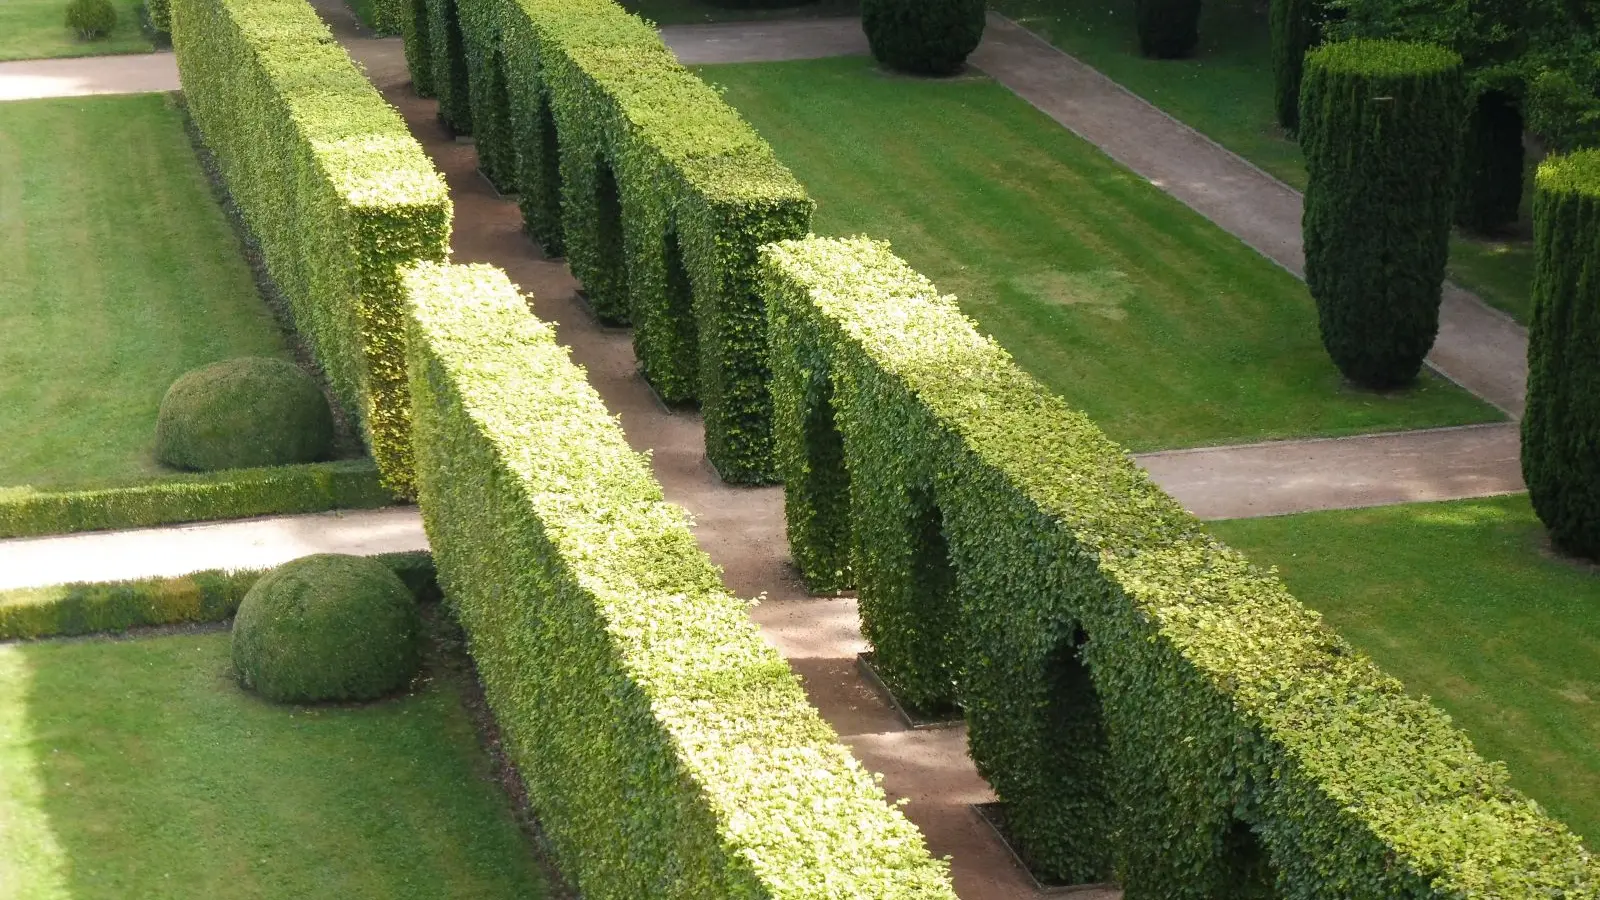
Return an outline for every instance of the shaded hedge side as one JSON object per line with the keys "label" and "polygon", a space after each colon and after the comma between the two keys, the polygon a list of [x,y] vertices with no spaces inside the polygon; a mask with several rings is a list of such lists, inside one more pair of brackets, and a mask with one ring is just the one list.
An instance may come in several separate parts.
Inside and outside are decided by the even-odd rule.
{"label": "shaded hedge side", "polygon": [[442,586],[465,628],[491,706],[562,867],[586,898],[954,898],[943,864],[928,858],[920,835],[885,798],[807,701],[797,679],[748,618],[745,603],[725,593],[716,569],[694,543],[684,512],[664,502],[645,458],[629,449],[613,416],[501,271],[488,267],[423,266],[409,273],[411,370],[421,503]]}
{"label": "shaded hedge side", "polygon": [[1529,374],[1526,411],[1522,423],[1522,467],[1532,502],[1558,549],[1591,559],[1600,559],[1600,151],[1583,151],[1541,163],[1536,179],[1534,312],[1529,334]]}
{"label": "shaded hedge side", "polygon": [[1297,131],[1299,124],[1300,96],[1305,55],[1319,40],[1317,19],[1321,16],[1319,0],[1270,0],[1271,45],[1274,79],[1275,113],[1278,124],[1291,134]]}
{"label": "shaded hedge side", "polygon": [[382,485],[377,471],[369,459],[226,471],[166,478],[156,481],[72,491],[38,492],[0,491],[0,539],[112,529],[122,529],[200,521],[388,506],[396,500],[393,493]]}
{"label": "shaded hedge side", "polygon": [[426,30],[432,67],[428,77],[431,95],[438,100],[438,119],[454,136],[473,135],[471,90],[467,59],[468,49],[462,18],[463,0],[425,0]]}
{"label": "shaded hedge side", "polygon": [[398,267],[420,259],[443,260],[448,248],[451,208],[446,186],[395,110],[387,105],[303,0],[174,0],[173,42],[189,109],[263,255],[269,273],[289,301],[293,318],[330,380],[337,400],[358,422],[386,483],[401,494],[409,492],[411,464]]}
{"label": "shaded hedge side", "polygon": [[[844,458],[852,486],[861,480],[855,461],[876,458],[882,471],[939,472],[931,485],[955,580],[954,669],[974,760],[1004,801],[1008,823],[1036,864],[1068,881],[1095,881],[1116,870],[1130,900],[1211,900],[1224,897],[1459,898],[1593,897],[1600,888],[1600,868],[1575,836],[1510,787],[1504,767],[1483,761],[1442,712],[1412,697],[1289,595],[1281,583],[1214,539],[1087,419],[1033,380],[928,283],[879,243],[809,239],[765,250],[762,282],[775,322],[808,336],[777,346],[772,364],[789,387],[825,357],[845,446]],[[853,517],[857,534],[900,527],[858,507]],[[876,428],[861,410],[913,410]],[[776,407],[786,417],[800,407],[786,391]],[[866,597],[873,572],[857,567],[858,588]],[[927,621],[909,617],[884,624],[915,630]]]}
{"label": "shaded hedge side", "polygon": [[1303,219],[1306,282],[1316,303],[1323,346],[1344,375],[1358,385],[1380,390],[1412,383],[1435,340],[1455,205],[1467,105],[1460,55],[1436,46],[1356,39],[1324,46],[1307,55],[1302,89],[1300,135],[1308,173]]}
{"label": "shaded hedge side", "polygon": [[770,481],[770,400],[766,390],[765,317],[752,283],[757,248],[765,242],[802,236],[808,229],[812,205],[799,185],[754,131],[711,88],[681,66],[650,26],[608,0],[458,0],[467,31],[497,37],[499,47],[465,54],[472,82],[475,125],[500,121],[503,99],[505,127],[478,138],[486,171],[501,189],[518,191],[526,228],[550,253],[565,253],[595,315],[607,324],[632,324],[640,368],[668,403],[699,401],[705,414],[708,455],[726,479],[737,482]]}
{"label": "shaded hedge side", "polygon": [[[0,591],[0,641],[121,632],[138,627],[219,622],[232,617],[246,593],[268,570],[208,570],[183,576],[96,583],[81,583]],[[431,556],[423,551],[382,554],[373,557],[394,571],[418,600],[434,600],[437,594]]]}

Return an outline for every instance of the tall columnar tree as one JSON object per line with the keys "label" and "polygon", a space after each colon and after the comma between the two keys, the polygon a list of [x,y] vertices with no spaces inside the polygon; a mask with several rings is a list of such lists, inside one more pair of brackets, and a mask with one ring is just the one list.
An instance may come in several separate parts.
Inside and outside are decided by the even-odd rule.
{"label": "tall columnar tree", "polygon": [[1317,305],[1323,344],[1344,375],[1356,384],[1381,390],[1411,383],[1436,338],[1466,104],[1461,58],[1454,52],[1428,45],[1357,39],[1325,46],[1307,55],[1301,103],[1300,132],[1309,175],[1303,223],[1307,282]]}
{"label": "tall columnar tree", "polygon": [[862,0],[862,22],[874,57],[888,67],[911,74],[941,76],[959,72],[969,54],[978,47],[985,27],[986,0]]}
{"label": "tall columnar tree", "polygon": [[1491,232],[1519,219],[1522,198],[1525,158],[1523,117],[1513,96],[1501,91],[1484,91],[1473,104],[1467,127],[1462,168],[1460,177],[1456,222],[1465,228],[1482,233]]}
{"label": "tall columnar tree", "polygon": [[1203,0],[1136,0],[1135,7],[1141,52],[1144,56],[1161,59],[1185,58],[1193,53],[1199,38],[1199,22]]}
{"label": "tall columnar tree", "polygon": [[1270,10],[1271,40],[1277,120],[1284,129],[1292,133],[1298,129],[1301,85],[1305,55],[1317,41],[1316,0],[1271,0]]}
{"label": "tall columnar tree", "polygon": [[1533,506],[1549,530],[1553,543],[1564,552],[1600,560],[1600,151],[1590,150],[1548,160],[1538,170],[1534,203],[1536,266],[1534,281],[1534,316],[1529,337],[1529,375],[1526,411],[1522,423],[1522,468]]}

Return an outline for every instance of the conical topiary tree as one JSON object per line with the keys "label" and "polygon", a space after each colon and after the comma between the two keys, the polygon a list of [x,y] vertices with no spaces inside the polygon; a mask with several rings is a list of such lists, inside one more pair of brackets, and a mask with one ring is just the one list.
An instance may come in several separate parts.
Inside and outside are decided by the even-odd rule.
{"label": "conical topiary tree", "polygon": [[1323,344],[1344,375],[1358,385],[1381,390],[1405,385],[1415,378],[1436,337],[1466,108],[1460,56],[1430,45],[1358,39],[1325,46],[1307,55],[1302,91],[1300,133],[1309,175],[1303,222],[1307,283],[1317,306]]}
{"label": "conical topiary tree", "polygon": [[1529,335],[1529,374],[1526,411],[1522,423],[1522,469],[1533,505],[1559,550],[1591,559],[1600,559],[1600,151],[1589,150],[1546,161],[1538,171],[1534,204],[1536,260],[1533,321]]}
{"label": "conical topiary tree", "polygon": [[912,74],[940,76],[952,74],[960,70],[967,58],[980,42],[985,24],[986,0],[862,0],[862,21],[874,58],[892,69]]}
{"label": "conical topiary tree", "polygon": [[1184,58],[1192,54],[1199,41],[1199,22],[1203,0],[1136,0],[1135,9],[1141,53],[1148,57],[1162,59]]}

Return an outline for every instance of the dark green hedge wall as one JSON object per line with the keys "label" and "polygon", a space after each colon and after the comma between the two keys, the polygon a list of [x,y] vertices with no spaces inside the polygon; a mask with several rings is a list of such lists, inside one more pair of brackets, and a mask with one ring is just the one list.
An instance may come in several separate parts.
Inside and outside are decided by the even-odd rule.
{"label": "dark green hedge wall", "polygon": [[1323,346],[1346,377],[1360,386],[1383,390],[1413,382],[1437,335],[1439,307],[1455,207],[1466,99],[1459,55],[1434,46],[1359,39],[1325,46],[1308,54],[1302,90],[1300,135],[1309,177],[1304,204],[1305,275],[1318,309]]}
{"label": "dark green hedge wall", "polygon": [[1135,0],[1135,11],[1140,50],[1143,56],[1160,59],[1175,59],[1191,56],[1199,42],[1199,24],[1203,5],[1201,0]]}
{"label": "dark green hedge wall", "polygon": [[565,253],[597,318],[612,324],[632,323],[640,366],[661,397],[671,404],[699,400],[705,417],[708,457],[728,481],[758,483],[773,478],[764,313],[751,283],[758,246],[807,233],[813,204],[766,144],[710,87],[679,65],[653,28],[608,0],[458,0],[469,49],[476,34],[485,36],[482,50],[464,54],[471,72],[475,123],[500,122],[503,98],[505,126],[478,138],[480,155],[496,184],[519,193],[527,230],[551,253]]}
{"label": "dark green hedge wall", "polygon": [[357,421],[386,482],[401,494],[410,491],[409,432],[397,267],[420,259],[443,260],[449,246],[451,206],[446,186],[395,110],[387,105],[304,0],[174,0],[173,43],[189,109],[277,285],[287,297],[296,326],[328,376],[338,401]]}
{"label": "dark green hedge wall", "polygon": [[645,458],[629,449],[620,428],[548,327],[534,318],[504,274],[492,268],[424,266],[409,275],[411,373],[421,503],[443,590],[466,631],[486,695],[563,871],[584,896],[598,900],[761,898],[955,899],[943,864],[928,857],[920,834],[892,806],[808,703],[795,675],[760,634],[692,537],[684,512],[664,502]]}
{"label": "dark green hedge wall", "polygon": [[431,95],[438,100],[438,120],[454,136],[467,136],[473,133],[472,106],[467,44],[462,21],[463,0],[425,0],[426,28],[431,65],[429,84]]}
{"label": "dark green hedge wall", "polygon": [[862,0],[861,9],[863,27],[875,58],[890,68],[913,74],[939,76],[957,73],[980,43],[986,22],[986,0]]}
{"label": "dark green hedge wall", "polygon": [[[927,471],[954,582],[955,615],[893,618],[867,627],[942,631],[949,644],[914,637],[951,662],[967,722],[970,753],[1006,805],[1007,823],[1037,865],[1069,881],[1095,881],[1116,870],[1130,900],[1212,900],[1239,897],[1438,898],[1591,897],[1600,883],[1600,868],[1572,834],[1511,788],[1504,767],[1483,761],[1444,713],[1412,697],[1289,595],[1279,580],[1218,542],[1089,421],[1025,374],[930,284],[877,243],[810,239],[766,249],[761,283],[775,322],[795,335],[773,345],[780,420],[804,410],[794,391],[823,359],[844,444],[845,477],[856,491],[864,458],[913,482]],[[884,504],[852,513],[857,535],[901,529],[905,505]],[[874,569],[855,568],[863,599],[873,587]],[[792,466],[803,450],[786,444],[778,454]],[[786,441],[803,432],[791,420],[777,428]],[[838,465],[818,456],[812,468]],[[864,620],[878,614],[863,600]]]}
{"label": "dark green hedge wall", "polygon": [[1522,421],[1522,465],[1533,506],[1549,530],[1553,543],[1567,553],[1600,560],[1600,151],[1590,150],[1552,159],[1539,166],[1534,204],[1536,259],[1533,320],[1529,334],[1529,375],[1526,412]]}
{"label": "dark green hedge wall", "polygon": [[[232,616],[246,593],[265,572],[261,570],[208,570],[184,576],[101,583],[80,583],[0,591],[0,640],[32,639],[124,631],[137,627],[223,621]],[[392,569],[420,601],[437,599],[431,557],[426,551],[381,554],[373,558]]]}
{"label": "dark green hedge wall", "polygon": [[433,46],[429,29],[428,0],[401,0],[403,5],[399,7],[403,15],[400,32],[403,39],[404,53],[415,93],[424,98],[434,97],[433,78]]}
{"label": "dark green hedge wall", "polygon": [[1270,0],[1271,41],[1274,78],[1275,112],[1278,124],[1292,134],[1298,129],[1302,77],[1305,55],[1319,39],[1317,24],[1319,0]]}
{"label": "dark green hedge wall", "polygon": [[368,459],[227,471],[171,477],[144,483],[60,492],[0,491],[0,538],[25,537],[97,530],[134,528],[198,521],[388,506],[395,501],[394,493],[381,485],[378,472]]}

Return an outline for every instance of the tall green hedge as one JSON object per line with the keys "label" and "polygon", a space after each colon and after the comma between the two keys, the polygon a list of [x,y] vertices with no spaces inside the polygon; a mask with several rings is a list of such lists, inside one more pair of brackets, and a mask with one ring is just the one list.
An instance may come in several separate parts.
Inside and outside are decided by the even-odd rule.
{"label": "tall green hedge", "polygon": [[[1483,761],[1441,711],[1413,698],[1290,596],[1279,580],[1218,542],[1089,421],[1024,373],[945,298],[879,243],[810,239],[766,249],[761,281],[775,327],[790,335],[774,345],[781,458],[791,465],[804,451],[786,443],[804,430],[786,420],[806,410],[795,390],[824,361],[844,447],[844,471],[822,454],[808,463],[852,485],[891,474],[913,484],[932,472],[931,495],[954,579],[955,613],[874,621],[879,609],[866,602],[878,569],[855,568],[865,627],[939,633],[915,638],[955,673],[973,758],[1005,804],[1008,825],[1036,866],[1069,881],[1098,881],[1115,870],[1130,900],[1212,900],[1225,897],[1452,898],[1592,897],[1600,887],[1600,867],[1575,836],[1510,787],[1504,767]],[[899,531],[907,515],[905,502],[855,506],[850,515],[857,536]],[[806,502],[804,483],[786,486],[792,502]]]}
{"label": "tall green hedge", "polygon": [[428,0],[400,0],[401,28],[404,53],[414,92],[420,97],[429,98],[434,97],[433,74],[434,62],[433,55],[434,47],[429,28]]}
{"label": "tall green hedge", "polygon": [[986,0],[863,0],[861,7],[862,22],[873,57],[892,69],[920,75],[943,76],[959,72],[968,57],[979,45],[986,25]]}
{"label": "tall green hedge", "polygon": [[387,105],[304,0],[174,0],[173,41],[188,107],[275,281],[287,297],[295,323],[331,381],[337,399],[357,421],[387,483],[402,494],[410,490],[410,442],[397,267],[417,260],[443,260],[449,244],[451,205],[445,184],[396,111]]}
{"label": "tall green hedge", "polygon": [[1298,129],[1301,87],[1305,55],[1317,42],[1319,37],[1316,19],[1319,14],[1319,0],[1270,0],[1271,43],[1274,79],[1275,113],[1279,125],[1292,134]]}
{"label": "tall green hedge", "polygon": [[812,207],[802,188],[750,126],[707,85],[678,64],[652,27],[608,0],[458,0],[467,32],[487,36],[483,51],[465,54],[472,84],[504,84],[504,92],[473,89],[475,121],[500,121],[503,101],[507,151],[498,136],[478,139],[484,165],[512,173],[505,187],[518,191],[527,229],[550,252],[565,253],[597,317],[610,324],[633,323],[635,349],[645,376],[668,403],[699,401],[705,416],[708,456],[724,478],[736,482],[765,482],[772,478],[765,314],[752,287],[757,247],[807,233]]}
{"label": "tall green hedge", "polygon": [[516,149],[511,131],[509,94],[502,51],[500,30],[505,17],[502,7],[508,0],[455,0],[462,39],[461,43],[474,141],[480,171],[498,190],[508,193],[516,191]]}
{"label": "tall green hedge", "polygon": [[1519,220],[1522,202],[1525,164],[1524,121],[1515,98],[1501,91],[1486,91],[1473,102],[1467,125],[1455,218],[1457,225],[1481,233],[1490,233]]}
{"label": "tall green hedge", "polygon": [[463,26],[462,7],[473,0],[424,0],[425,27],[431,64],[428,78],[431,95],[438,100],[437,118],[453,135],[464,136],[473,134],[471,90],[468,66],[468,45]]}
{"label": "tall green hedge", "polygon": [[145,14],[151,28],[160,33],[169,33],[171,29],[170,16],[170,0],[144,0]]}
{"label": "tall green hedge", "polygon": [[1162,59],[1184,58],[1192,55],[1199,41],[1199,23],[1203,5],[1202,0],[1135,0],[1136,21],[1141,53],[1147,57]]}
{"label": "tall green hedge", "polygon": [[1360,386],[1384,390],[1413,382],[1436,337],[1451,223],[1454,217],[1466,98],[1459,55],[1433,46],[1384,41],[1356,40],[1327,45],[1308,54],[1302,90],[1300,136],[1310,178],[1305,194],[1304,233],[1306,280],[1317,306],[1323,346],[1346,377]]}
{"label": "tall green hedge", "polygon": [[421,504],[442,587],[460,617],[493,711],[563,871],[588,898],[716,900],[720,898],[954,898],[943,863],[931,860],[916,829],[893,808],[807,701],[797,679],[748,618],[745,603],[727,594],[714,567],[696,545],[683,511],[664,502],[645,457],[630,450],[618,425],[548,327],[534,318],[503,273],[488,267],[422,266],[407,276],[412,315],[409,342]]}
{"label": "tall green hedge", "polygon": [[1553,543],[1567,553],[1600,560],[1600,151],[1590,150],[1548,160],[1538,170],[1534,203],[1536,259],[1533,320],[1529,334],[1529,374],[1526,411],[1522,423],[1522,467],[1533,506],[1549,530]]}

